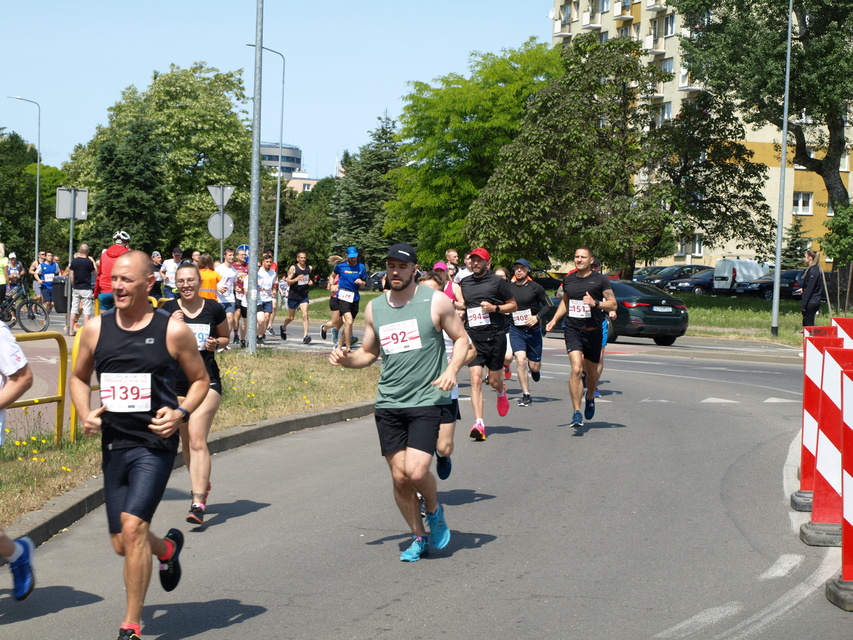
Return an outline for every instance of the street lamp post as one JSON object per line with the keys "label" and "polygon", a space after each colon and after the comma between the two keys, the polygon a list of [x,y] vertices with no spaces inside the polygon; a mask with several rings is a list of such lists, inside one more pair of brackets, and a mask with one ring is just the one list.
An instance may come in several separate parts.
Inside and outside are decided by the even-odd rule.
{"label": "street lamp post", "polygon": [[35,226],[35,249],[34,260],[37,259],[39,248],[39,227],[40,205],[40,172],[41,156],[40,133],[40,116],[41,112],[39,103],[19,96],[9,96],[9,98],[28,102],[36,105],[38,109],[37,147],[37,182],[36,203]]}
{"label": "street lamp post", "polygon": [[[262,45],[262,49],[278,55],[282,58],[282,78],[279,145],[276,206],[275,225],[274,252],[274,262],[278,265],[279,251],[280,204],[281,202],[281,185],[282,163],[283,130],[284,116],[285,84],[286,60],[284,54]],[[247,46],[254,47],[254,44],[247,44]]]}

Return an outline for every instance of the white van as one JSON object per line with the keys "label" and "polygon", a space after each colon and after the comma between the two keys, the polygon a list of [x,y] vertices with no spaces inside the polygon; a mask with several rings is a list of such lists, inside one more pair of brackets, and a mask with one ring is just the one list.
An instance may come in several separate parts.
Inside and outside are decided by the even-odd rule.
{"label": "white van", "polygon": [[733,290],[738,282],[744,282],[757,279],[769,273],[771,267],[766,263],[759,263],[753,260],[734,258],[721,258],[716,263],[714,275],[714,291],[720,291]]}

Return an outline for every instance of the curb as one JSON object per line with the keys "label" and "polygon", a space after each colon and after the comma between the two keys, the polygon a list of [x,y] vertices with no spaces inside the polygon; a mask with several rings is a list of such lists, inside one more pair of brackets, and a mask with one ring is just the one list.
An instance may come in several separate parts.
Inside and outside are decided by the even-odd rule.
{"label": "curb", "polygon": [[[324,410],[316,411],[283,418],[273,418],[216,432],[211,435],[208,442],[211,455],[296,431],[343,422],[367,416],[375,412],[375,401],[367,401]],[[104,503],[103,478],[99,475],[47,503],[43,508],[25,515],[7,528],[6,534],[13,539],[28,535],[38,547]],[[175,469],[183,466],[182,455],[177,455]]]}

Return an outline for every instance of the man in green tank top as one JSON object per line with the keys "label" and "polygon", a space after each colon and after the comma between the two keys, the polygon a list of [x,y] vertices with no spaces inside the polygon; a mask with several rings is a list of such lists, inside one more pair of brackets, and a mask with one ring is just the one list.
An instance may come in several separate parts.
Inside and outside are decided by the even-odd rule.
{"label": "man in green tank top", "polygon": [[[353,368],[362,368],[372,365],[382,354],[382,366],[376,399],[375,417],[382,455],[386,458],[392,475],[395,500],[413,535],[414,541],[401,555],[401,561],[413,562],[428,554],[429,547],[441,550],[450,542],[450,532],[444,520],[443,509],[437,500],[436,481],[430,470],[440,424],[448,421],[451,405],[450,392],[456,383],[456,376],[468,357],[468,337],[447,296],[417,283],[416,251],[408,244],[398,243],[390,248],[386,257],[387,278],[392,288],[368,304],[365,313],[365,335],[362,348],[354,352],[345,347],[336,347],[329,356],[330,364]],[[454,343],[449,364],[446,358],[442,330]],[[419,493],[424,497],[428,537],[421,518]]]}

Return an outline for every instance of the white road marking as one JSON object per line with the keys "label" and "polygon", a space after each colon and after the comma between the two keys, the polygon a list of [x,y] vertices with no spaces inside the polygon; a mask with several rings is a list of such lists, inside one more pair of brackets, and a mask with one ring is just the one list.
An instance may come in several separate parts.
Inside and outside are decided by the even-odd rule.
{"label": "white road marking", "polygon": [[721,621],[738,613],[743,610],[742,604],[738,602],[731,602],[719,607],[715,607],[702,612],[691,618],[654,636],[654,638],[682,638],[697,633],[706,627]]}
{"label": "white road marking", "polygon": [[640,401],[642,403],[667,403],[671,402],[669,400],[661,399],[655,399],[647,398]]}
{"label": "white road marking", "polygon": [[739,401],[732,400],[719,398],[710,397],[700,402],[703,403],[707,403],[728,404],[739,404]]}
{"label": "white road marking", "polygon": [[782,554],[771,567],[758,577],[758,581],[780,578],[789,575],[801,564],[804,559],[804,555],[792,554]]}
{"label": "white road marking", "polygon": [[770,397],[765,400],[764,403],[798,403],[802,401],[793,399],[786,399],[782,398]]}

